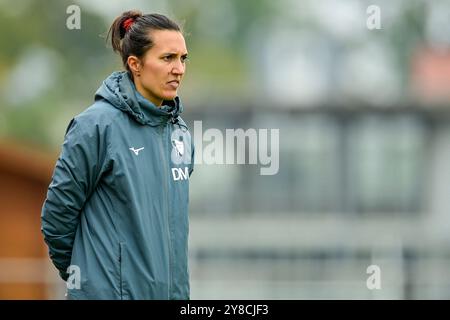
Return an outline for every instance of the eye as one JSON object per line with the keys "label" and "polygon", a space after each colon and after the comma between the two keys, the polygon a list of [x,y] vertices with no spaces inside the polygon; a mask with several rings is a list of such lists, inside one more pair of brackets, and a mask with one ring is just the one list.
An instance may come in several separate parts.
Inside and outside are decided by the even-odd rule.
{"label": "eye", "polygon": [[189,60],[188,57],[189,56],[183,56],[182,55],[181,60],[183,63]]}

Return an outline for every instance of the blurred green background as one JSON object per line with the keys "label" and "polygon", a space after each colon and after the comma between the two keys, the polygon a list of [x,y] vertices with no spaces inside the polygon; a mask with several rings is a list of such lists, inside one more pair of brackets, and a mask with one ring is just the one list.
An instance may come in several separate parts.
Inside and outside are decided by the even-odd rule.
{"label": "blurred green background", "polygon": [[[194,121],[202,121],[204,130],[209,128],[280,129],[280,171],[274,176],[260,176],[258,165],[198,165],[191,180],[190,214],[191,218],[190,247],[191,299],[450,299],[450,192],[450,1],[400,0],[389,1],[327,0],[248,0],[66,1],[0,0],[0,232],[0,298],[62,299],[64,287],[49,262],[38,228],[40,208],[69,120],[93,103],[94,93],[109,74],[122,68],[120,59],[106,41],[107,31],[114,18],[129,8],[166,14],[183,25],[189,54],[186,76],[179,93],[186,109],[182,115],[192,130]],[[66,25],[70,4],[80,7],[81,29],[69,30]],[[380,266],[382,288],[370,289],[367,285],[369,265]],[[371,29],[366,25],[372,16],[371,4],[379,8],[381,29]]]}

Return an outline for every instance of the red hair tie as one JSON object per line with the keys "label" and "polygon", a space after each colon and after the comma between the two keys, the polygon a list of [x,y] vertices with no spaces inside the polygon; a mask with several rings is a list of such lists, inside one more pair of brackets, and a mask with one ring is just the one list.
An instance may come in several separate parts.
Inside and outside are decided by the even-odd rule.
{"label": "red hair tie", "polygon": [[123,22],[123,26],[126,31],[130,30],[129,29],[132,25],[134,21],[134,19],[132,18],[128,18]]}

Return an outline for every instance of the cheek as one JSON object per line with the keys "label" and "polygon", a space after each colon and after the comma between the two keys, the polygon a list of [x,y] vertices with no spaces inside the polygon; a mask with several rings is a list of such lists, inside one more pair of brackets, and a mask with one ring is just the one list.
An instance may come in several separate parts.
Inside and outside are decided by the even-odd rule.
{"label": "cheek", "polygon": [[165,76],[165,70],[161,66],[155,65],[146,65],[145,70],[145,79],[143,82],[154,90],[162,88],[165,82],[166,77]]}

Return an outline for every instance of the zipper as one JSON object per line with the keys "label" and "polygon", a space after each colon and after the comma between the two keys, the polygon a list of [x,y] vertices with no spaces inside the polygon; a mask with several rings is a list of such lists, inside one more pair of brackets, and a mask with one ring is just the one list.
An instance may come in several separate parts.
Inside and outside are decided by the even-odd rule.
{"label": "zipper", "polygon": [[171,256],[172,248],[170,230],[170,215],[168,195],[169,189],[169,184],[167,176],[170,172],[167,167],[167,163],[165,155],[165,149],[163,144],[166,142],[166,138],[165,131],[166,127],[168,127],[168,122],[167,121],[163,127],[162,125],[161,130],[162,136],[160,142],[160,146],[163,165],[164,171],[163,175],[164,177],[164,184],[165,190],[164,194],[166,207],[165,209],[167,221],[167,227],[168,243],[169,253],[168,257],[169,261],[169,272],[168,295],[168,299],[170,300],[171,291],[172,283],[172,258]]}
{"label": "zipper", "polygon": [[123,270],[122,262],[123,258],[123,244],[119,242],[119,276],[120,284],[119,282],[120,295],[120,299],[123,300],[123,280],[122,276]]}

